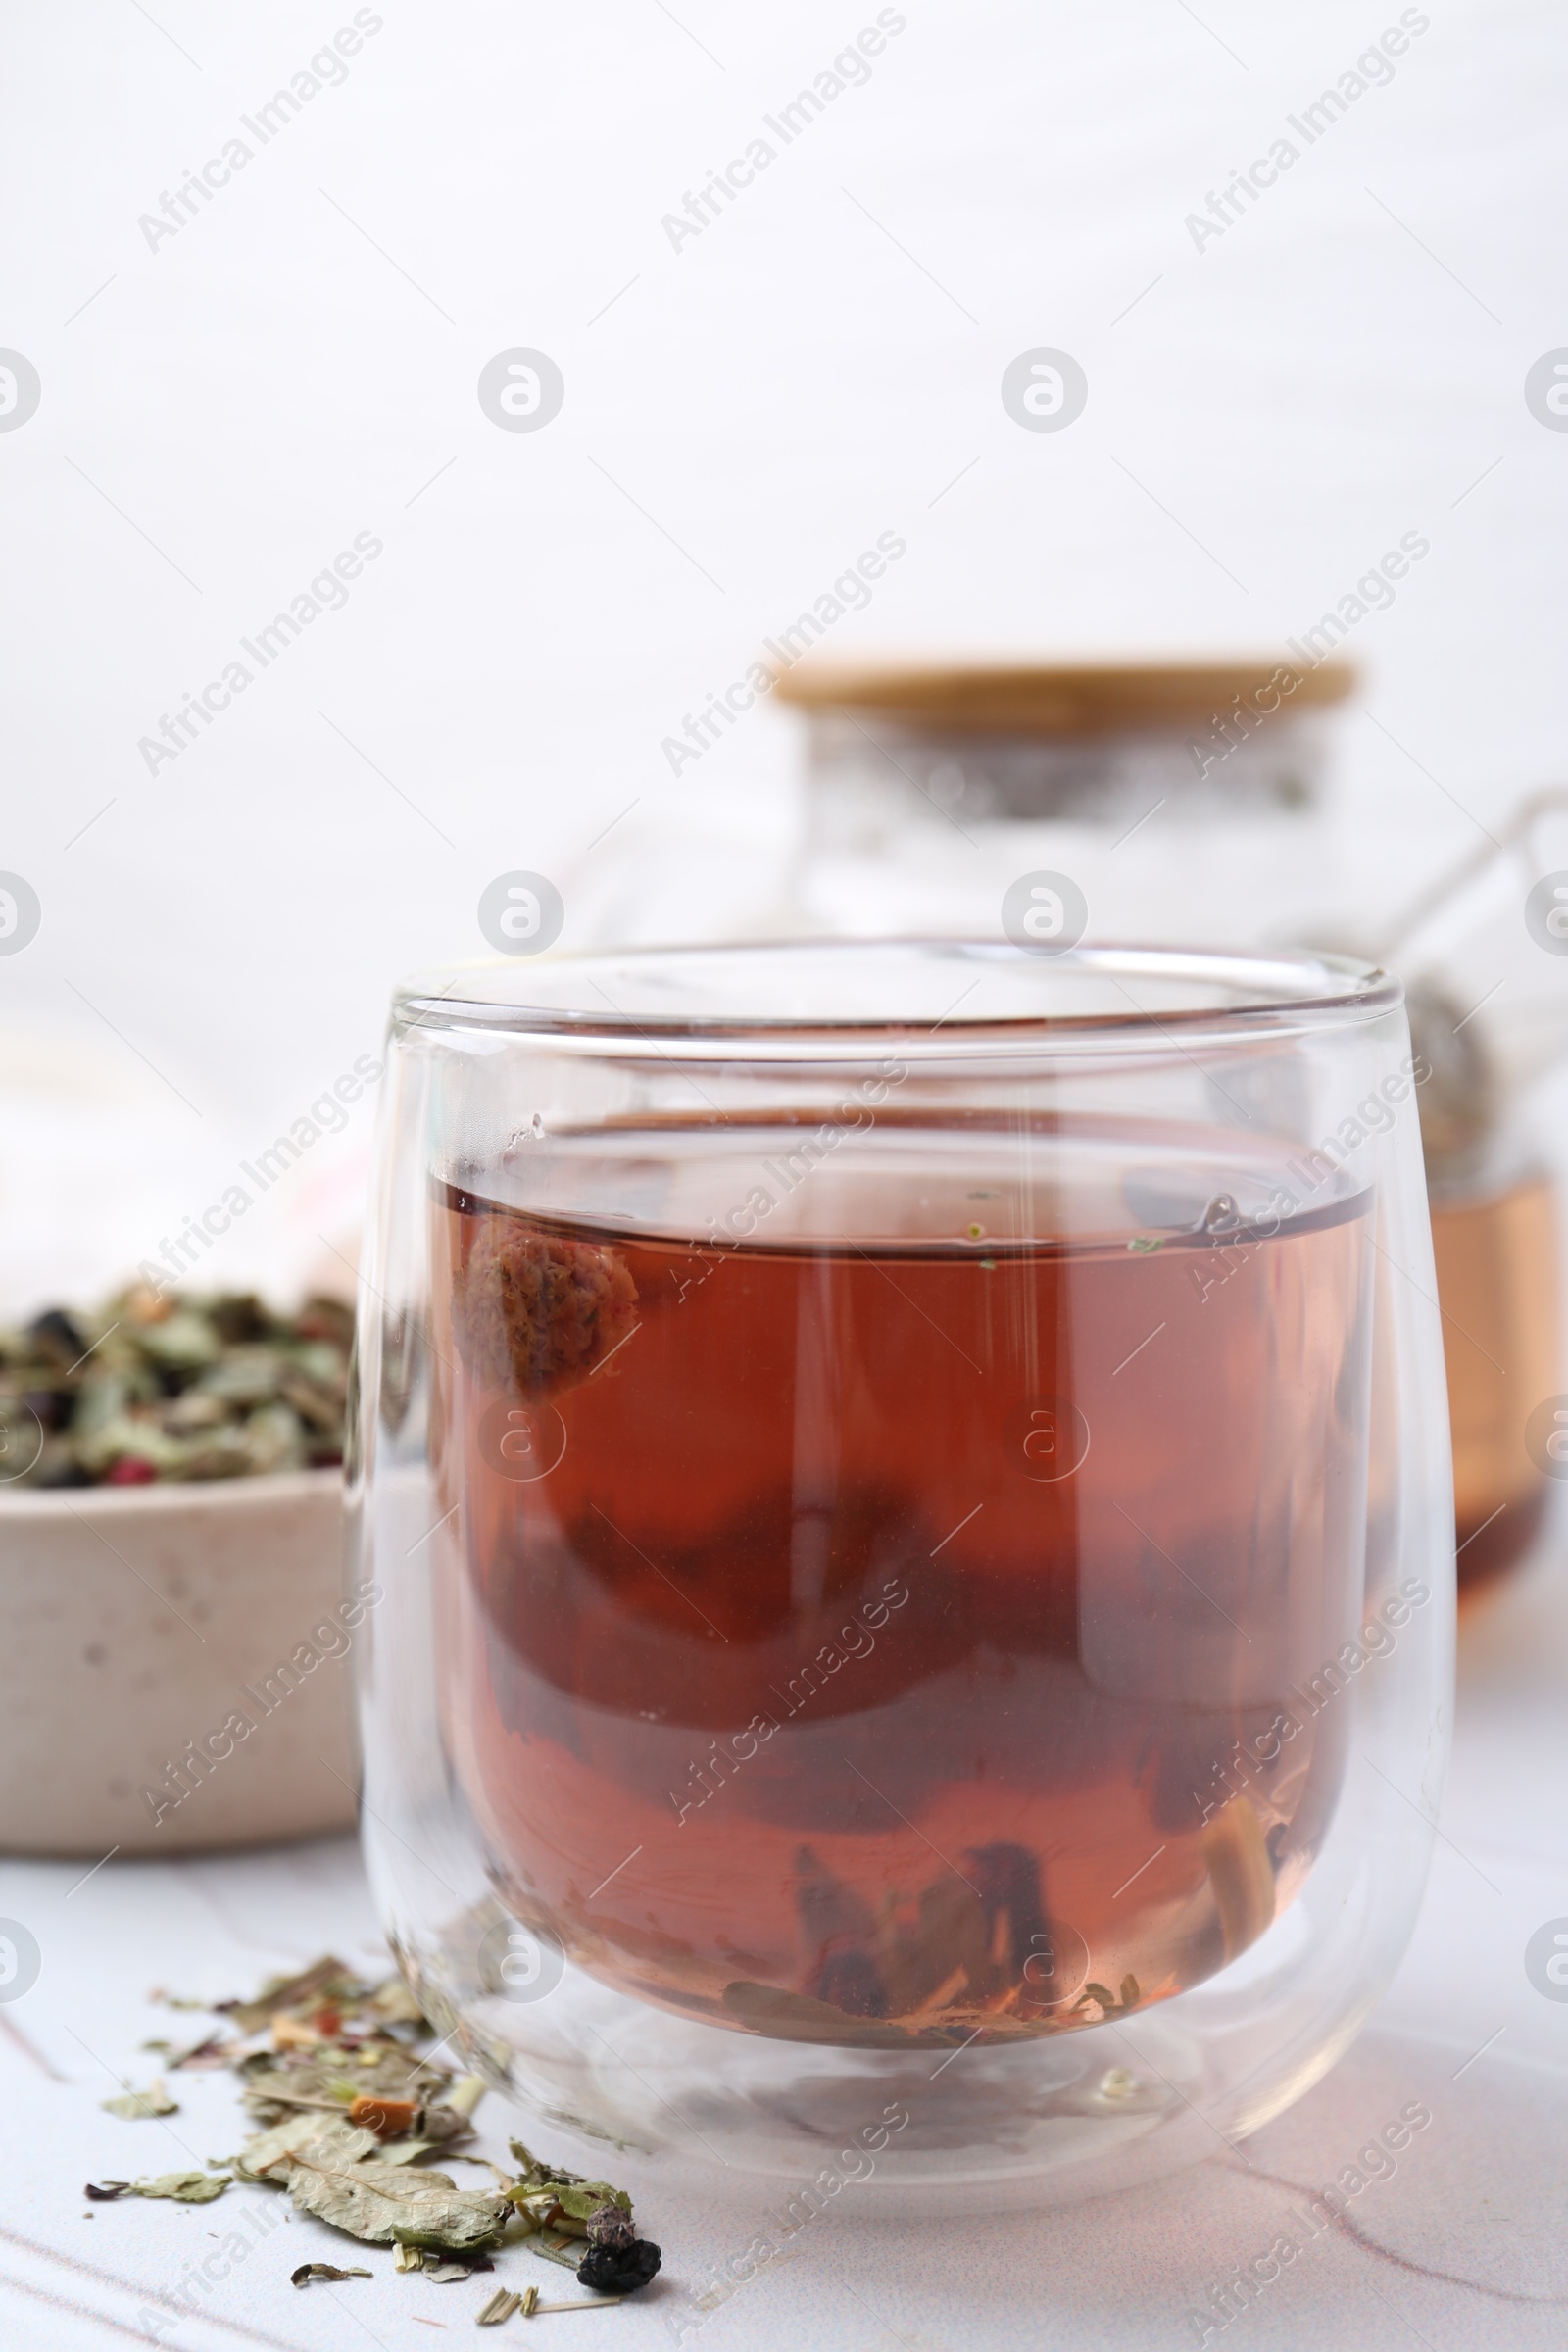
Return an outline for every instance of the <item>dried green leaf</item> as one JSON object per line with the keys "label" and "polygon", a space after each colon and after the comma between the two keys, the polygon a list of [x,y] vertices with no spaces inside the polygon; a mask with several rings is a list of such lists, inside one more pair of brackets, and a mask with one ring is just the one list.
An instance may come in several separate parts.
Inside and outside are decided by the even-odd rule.
{"label": "dried green leaf", "polygon": [[556,2189],[557,2202],[564,2214],[585,2225],[591,2214],[606,2204],[613,2204],[629,2214],[632,2208],[630,2195],[600,2180],[571,2185],[562,2185]]}
{"label": "dried green leaf", "polygon": [[528,2241],[529,2251],[568,2269],[575,2273],[584,2258],[585,2249],[583,2240],[578,2237],[567,2236],[552,2230],[546,2230]]}
{"label": "dried green leaf", "polygon": [[319,2165],[310,2159],[294,2159],[287,2186],[295,2207],[368,2242],[408,2244],[453,2252],[499,2243],[510,2200],[503,2193],[459,2190],[449,2176],[435,2172],[422,2173],[378,2161]]}
{"label": "dried green leaf", "polygon": [[337,2282],[356,2278],[370,2278],[374,2276],[370,2270],[361,2267],[342,2268],[322,2262],[308,2262],[298,2267],[291,2275],[291,2284],[300,2289],[314,2279]]}
{"label": "dried green leaf", "polygon": [[433,2102],[424,2108],[420,2128],[426,2136],[438,2141],[451,2142],[473,2136],[473,2127],[470,2119],[471,2111],[457,2105],[455,2096],[450,2100]]}
{"label": "dried green leaf", "polygon": [[476,2270],[494,2268],[487,2262],[472,2264],[463,2261],[443,2259],[425,2263],[426,2273],[434,2283],[450,2283],[468,2278]]}
{"label": "dried green leaf", "polygon": [[300,2113],[247,2140],[237,2155],[228,2159],[237,2177],[248,2182],[269,2180],[275,2184],[286,2184],[289,2166],[303,2155],[318,2163],[353,2164],[373,2153],[379,2144],[372,2131],[352,2128],[344,2121]]}
{"label": "dried green leaf", "polygon": [[176,2048],[168,2061],[169,2071],[216,2069],[231,2065],[236,2044],[227,2037],[209,2034],[195,2041]]}
{"label": "dried green leaf", "polygon": [[220,2195],[230,2183],[231,2177],[228,2173],[210,2175],[197,2169],[172,2173],[133,2182],[129,2193],[151,2198],[166,2198],[188,2203],[208,2203]]}
{"label": "dried green leaf", "polygon": [[529,2187],[541,2187],[554,2182],[578,2183],[582,2178],[534,2155],[521,2140],[514,2138],[509,2141],[510,2152],[518,2167],[520,2180]]}
{"label": "dried green leaf", "polygon": [[453,2080],[450,2074],[430,2067],[400,2045],[389,2041],[352,2050],[335,2043],[284,2053],[256,2053],[242,2064],[245,2103],[263,2122],[277,2122],[291,2111],[312,2109],[341,2113],[359,2097],[388,2101],[411,2100],[417,2107],[440,2104]]}
{"label": "dried green leaf", "polygon": [[[629,2194],[602,2180],[587,2180],[535,2155],[522,2141],[514,2139],[509,2144],[520,2176],[511,2192],[514,2210],[542,2233],[531,2250],[547,2253],[553,2240],[577,2247],[568,2267],[576,2267],[590,2215],[607,2205],[613,2205],[629,2216],[633,2206]],[[551,2255],[552,2259],[565,2260],[565,2255]]]}
{"label": "dried green leaf", "polygon": [[387,2025],[405,2024],[414,2027],[425,2034],[431,2031],[416,1998],[400,1977],[392,1977],[373,1988],[363,2004],[364,2010],[376,2016]]}
{"label": "dried green leaf", "polygon": [[104,2110],[125,2120],[144,2120],[178,2112],[177,2103],[169,2096],[161,2078],[144,2090],[129,2089],[100,2103]]}
{"label": "dried green leaf", "polygon": [[323,2006],[329,1997],[352,1998],[361,1991],[359,1981],[341,1960],[328,1953],[295,1976],[270,1980],[262,1993],[251,2001],[215,2004],[217,2011],[229,2017],[246,2034],[255,2033],[278,2013],[295,2013]]}
{"label": "dried green leaf", "polygon": [[406,2166],[416,2163],[419,2158],[448,2143],[436,2138],[416,2136],[403,2139],[381,2142],[378,2147],[379,2161],[392,2166]]}

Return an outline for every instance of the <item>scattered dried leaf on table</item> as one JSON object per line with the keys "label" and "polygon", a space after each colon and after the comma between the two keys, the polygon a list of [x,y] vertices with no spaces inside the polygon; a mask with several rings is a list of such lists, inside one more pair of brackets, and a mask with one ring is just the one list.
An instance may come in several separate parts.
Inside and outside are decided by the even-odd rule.
{"label": "scattered dried leaf on table", "polygon": [[111,2180],[96,2183],[88,2181],[84,2186],[84,2194],[90,2201],[112,2201],[130,2190],[129,2181]]}
{"label": "scattered dried leaf on table", "polygon": [[456,2260],[437,2260],[433,2263],[427,2260],[424,2266],[426,2273],[434,2283],[448,2283],[467,2278],[476,2271],[494,2269],[487,2259],[473,2264]]}
{"label": "scattered dried leaf on table", "polygon": [[308,2019],[298,2018],[285,2012],[270,2018],[269,2026],[274,2045],[279,2050],[316,2047],[325,2043],[328,2037],[321,2028]]}
{"label": "scattered dried leaf on table", "polygon": [[355,2129],[342,2120],[301,2113],[247,2140],[240,2152],[230,2159],[237,2177],[246,2181],[268,2180],[274,2185],[285,2185],[289,2164],[302,2155],[318,2162],[352,2164],[372,2153],[379,2145],[372,2131]]}
{"label": "scattered dried leaf on table", "polygon": [[467,2110],[460,2109],[450,2100],[436,2099],[419,2110],[416,2129],[427,2138],[444,2143],[473,2137],[474,2130]]}
{"label": "scattered dried leaf on table", "polygon": [[220,2195],[230,2183],[231,2176],[225,2173],[212,2176],[196,2169],[167,2174],[131,2183],[130,2193],[144,2197],[167,2198],[189,2203],[205,2203]]}
{"label": "scattered dried leaf on table", "polygon": [[423,2270],[425,2263],[424,2252],[418,2247],[399,2242],[394,2249],[394,2271],[400,2274]]}
{"label": "scattered dried leaf on table", "polygon": [[363,2006],[388,2025],[405,2024],[426,2032],[431,2031],[416,1997],[408,1988],[401,1977],[392,1977],[373,1989]]}
{"label": "scattered dried leaf on table", "polygon": [[519,2139],[509,2142],[520,2176],[513,2194],[515,2202],[539,2221],[557,2219],[586,2225],[590,2216],[605,2205],[614,2205],[630,2216],[633,2204],[629,2194],[600,2180],[588,2180],[537,2157]]}
{"label": "scattered dried leaf on table", "polygon": [[527,2241],[530,2251],[563,2266],[575,2273],[584,2257],[585,2245],[581,2238],[563,2235],[552,2230],[543,2230]]}
{"label": "scattered dried leaf on table", "polygon": [[555,2182],[579,2183],[582,2178],[534,2155],[520,2139],[510,2139],[510,2150],[518,2168],[521,2180],[529,2187],[539,2187]]}
{"label": "scattered dried leaf on table", "polygon": [[[366,2049],[350,2050],[333,2043],[289,2053],[256,2052],[241,2063],[245,2104],[266,2123],[280,2121],[289,2111],[314,2108],[336,2113],[346,2113],[358,2098],[384,2102],[406,2100],[433,2110],[441,2104],[452,2076],[429,2066],[399,2044],[387,2042],[374,2045],[368,2064]],[[454,2136],[466,2127],[458,2124]]]}
{"label": "scattered dried leaf on table", "polygon": [[232,2060],[236,2044],[226,2037],[209,2034],[197,2041],[175,2050],[168,2062],[170,2071],[218,2069],[228,2066]]}
{"label": "scattered dried leaf on table", "polygon": [[351,1995],[358,1990],[358,1981],[344,1963],[328,1953],[293,1977],[270,1981],[261,1995],[248,2002],[231,2001],[213,2005],[216,2013],[227,2015],[243,2034],[256,2033],[280,2013],[320,2006],[328,1992]]}
{"label": "scattered dried leaf on table", "polygon": [[356,2278],[370,2278],[374,2276],[370,2270],[361,2267],[340,2268],[323,2262],[308,2262],[298,2267],[291,2275],[291,2284],[300,2289],[314,2279],[337,2282]]}
{"label": "scattered dried leaf on table", "polygon": [[590,2217],[607,2205],[612,2205],[629,2216],[633,2202],[628,2194],[601,2181],[584,2181],[561,2186],[555,2191],[557,2202],[565,2214],[586,2225]]}
{"label": "scattered dried leaf on table", "polygon": [[[415,2163],[421,2157],[446,2144],[443,2140],[427,2137],[416,2136],[409,2139],[376,2143],[379,2161],[390,2165],[405,2166]],[[467,2162],[480,2161],[467,2157],[452,2159]]]}
{"label": "scattered dried leaf on table", "polygon": [[515,2291],[498,2289],[476,2316],[476,2326],[498,2326],[510,2319],[522,2303],[523,2297]]}
{"label": "scattered dried leaf on table", "polygon": [[165,2084],[161,2079],[143,2090],[128,2089],[100,2103],[104,2110],[125,2120],[141,2120],[168,2115],[178,2111],[177,2102],[169,2097]]}
{"label": "scattered dried leaf on table", "polygon": [[409,2244],[448,2251],[482,2248],[499,2242],[510,2202],[504,2194],[458,2189],[449,2176],[368,2160],[346,2165],[318,2165],[310,2159],[294,2159],[289,2179],[289,2192],[296,2207],[368,2242]]}

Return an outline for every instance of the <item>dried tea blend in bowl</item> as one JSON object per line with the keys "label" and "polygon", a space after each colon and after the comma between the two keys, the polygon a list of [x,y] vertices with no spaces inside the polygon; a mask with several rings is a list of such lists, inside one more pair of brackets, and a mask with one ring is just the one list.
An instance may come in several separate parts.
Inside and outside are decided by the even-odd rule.
{"label": "dried tea blend in bowl", "polygon": [[22,1327],[0,1327],[0,1425],[13,1485],[54,1489],[231,1479],[331,1466],[341,1461],[353,1323],[352,1308],[333,1298],[313,1296],[294,1313],[283,1313],[245,1292],[161,1297],[136,1286],[90,1313],[53,1305]]}

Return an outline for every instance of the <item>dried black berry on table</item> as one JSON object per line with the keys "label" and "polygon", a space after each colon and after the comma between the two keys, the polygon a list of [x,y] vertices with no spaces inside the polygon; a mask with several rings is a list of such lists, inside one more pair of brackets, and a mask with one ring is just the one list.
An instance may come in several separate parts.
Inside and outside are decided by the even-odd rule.
{"label": "dried black berry on table", "polygon": [[649,2240],[634,2239],[628,2247],[618,2248],[603,2245],[592,2245],[576,2273],[579,2283],[595,2292],[603,2294],[631,2294],[648,2284],[658,2273],[662,2265],[662,2249]]}

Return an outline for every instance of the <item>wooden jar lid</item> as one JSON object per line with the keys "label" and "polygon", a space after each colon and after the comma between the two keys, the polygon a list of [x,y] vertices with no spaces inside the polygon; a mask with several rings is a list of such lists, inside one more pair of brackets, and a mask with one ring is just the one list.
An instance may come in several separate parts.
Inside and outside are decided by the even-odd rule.
{"label": "wooden jar lid", "polygon": [[1327,660],[1313,665],[1283,653],[1219,661],[1126,662],[836,662],[805,660],[779,672],[773,689],[779,699],[810,711],[868,710],[931,732],[1033,736],[1081,736],[1207,725],[1241,697],[1245,705],[1294,708],[1342,702],[1350,692],[1357,676],[1350,662]]}

